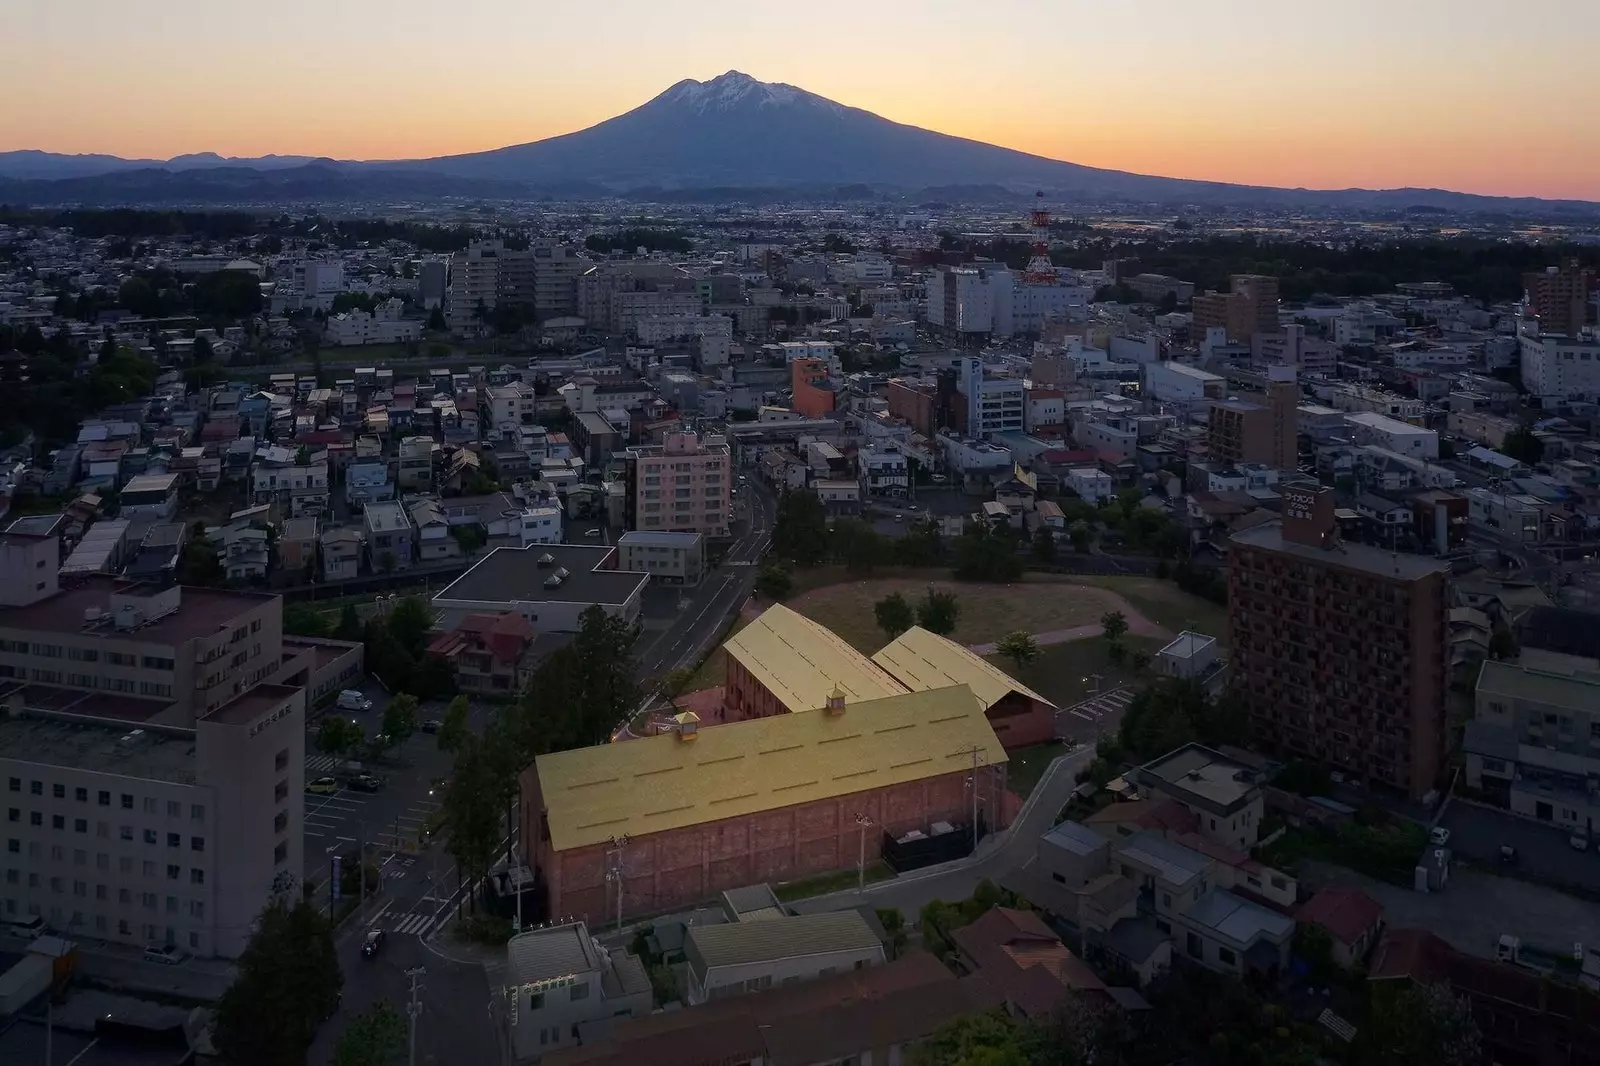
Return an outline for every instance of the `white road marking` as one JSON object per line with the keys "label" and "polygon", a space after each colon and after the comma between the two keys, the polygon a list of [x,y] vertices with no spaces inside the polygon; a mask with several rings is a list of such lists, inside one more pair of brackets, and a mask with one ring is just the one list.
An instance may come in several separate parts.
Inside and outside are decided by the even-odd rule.
{"label": "white road marking", "polygon": [[369,928],[376,926],[393,904],[393,900],[385,902],[384,906],[373,917],[367,924]]}

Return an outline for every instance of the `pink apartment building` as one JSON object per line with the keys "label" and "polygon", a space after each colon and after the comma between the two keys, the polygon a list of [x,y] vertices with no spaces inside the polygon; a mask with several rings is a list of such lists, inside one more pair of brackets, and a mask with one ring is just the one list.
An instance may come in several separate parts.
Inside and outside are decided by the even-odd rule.
{"label": "pink apartment building", "polygon": [[709,435],[703,439],[692,430],[668,434],[663,445],[631,447],[630,481],[632,528],[643,531],[698,532],[708,538],[727,537],[732,513],[732,472],[729,446],[721,435]]}

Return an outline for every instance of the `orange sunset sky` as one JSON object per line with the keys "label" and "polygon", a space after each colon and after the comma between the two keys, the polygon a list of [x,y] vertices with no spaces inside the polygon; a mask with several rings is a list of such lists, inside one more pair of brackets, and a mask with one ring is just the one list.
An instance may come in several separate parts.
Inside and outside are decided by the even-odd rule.
{"label": "orange sunset sky", "polygon": [[493,148],[578,129],[632,108],[684,77],[707,79],[731,68],[793,85],[902,121],[1079,163],[1173,176],[1321,188],[1435,186],[1474,192],[1600,199],[1600,0],[1208,0],[1143,0],[1138,5],[1086,0],[918,0],[917,4],[703,0],[279,0],[271,5],[195,0],[132,5],[124,0],[5,0],[7,59],[0,72],[0,150],[28,148],[157,158],[209,149],[226,155],[289,153],[352,159],[421,157]]}

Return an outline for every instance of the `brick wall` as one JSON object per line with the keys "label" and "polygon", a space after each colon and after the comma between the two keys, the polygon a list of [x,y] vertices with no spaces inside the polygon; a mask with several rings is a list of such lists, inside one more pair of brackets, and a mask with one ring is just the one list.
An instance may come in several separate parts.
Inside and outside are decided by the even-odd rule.
{"label": "brick wall", "polygon": [[[968,772],[957,772],[915,782],[662,832],[632,837],[621,850],[620,862],[624,878],[623,922],[709,900],[726,889],[764,882],[782,882],[855,867],[862,836],[855,815],[864,814],[874,823],[866,829],[866,853],[869,863],[878,855],[884,827],[896,835],[915,829],[928,830],[934,821],[969,821],[972,802],[967,786]],[[597,928],[616,918],[616,896],[605,878],[607,866],[617,861],[608,842],[553,854],[542,837],[532,850],[549,884],[551,914],[583,917]],[[1015,801],[1003,792],[1003,766],[980,768],[980,806],[983,817],[1001,828],[1015,815]],[[537,813],[542,805],[531,769],[524,776],[524,821],[533,836],[539,836]]]}

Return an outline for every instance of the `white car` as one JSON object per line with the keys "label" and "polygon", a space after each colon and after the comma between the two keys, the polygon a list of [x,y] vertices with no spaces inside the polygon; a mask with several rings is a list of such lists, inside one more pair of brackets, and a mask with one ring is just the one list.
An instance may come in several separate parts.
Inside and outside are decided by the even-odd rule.
{"label": "white car", "polygon": [[370,711],[373,707],[373,701],[356,690],[342,690],[339,695],[336,702],[337,708],[342,710],[363,711]]}
{"label": "white car", "polygon": [[186,958],[185,954],[174,946],[158,947],[152,946],[147,948],[143,954],[144,961],[165,965],[178,965]]}
{"label": "white car", "polygon": [[1440,826],[1435,826],[1430,830],[1429,837],[1431,844],[1442,847],[1448,845],[1451,835],[1450,829]]}

